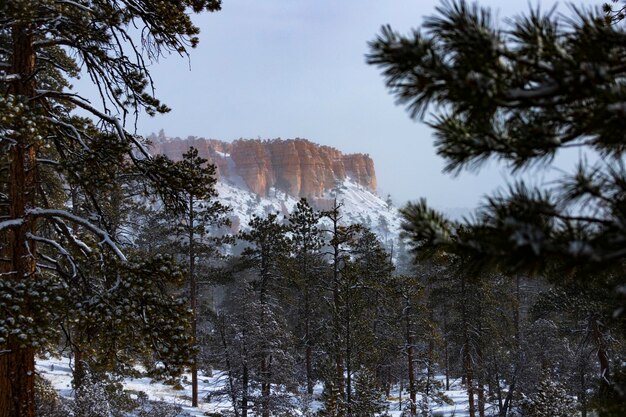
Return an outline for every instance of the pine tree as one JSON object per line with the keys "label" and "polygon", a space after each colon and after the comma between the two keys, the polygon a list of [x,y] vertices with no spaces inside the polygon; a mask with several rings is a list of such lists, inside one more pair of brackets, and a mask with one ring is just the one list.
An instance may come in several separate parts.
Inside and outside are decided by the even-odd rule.
{"label": "pine tree", "polygon": [[333,381],[325,382],[325,388],[330,389],[327,393],[328,401],[325,402],[335,408],[325,410],[326,415],[337,417],[344,417],[346,412],[345,408],[348,402],[349,392],[346,388],[345,367],[345,354],[346,348],[344,315],[345,311],[345,296],[343,292],[345,285],[345,280],[343,276],[343,267],[347,265],[348,255],[348,243],[354,238],[354,234],[361,228],[356,225],[344,225],[341,210],[342,205],[335,200],[330,210],[323,212],[323,217],[331,223],[328,229],[323,230],[328,236],[328,254],[331,271],[327,287],[330,292],[330,305],[331,315],[330,320],[331,332],[327,350],[334,365],[334,373],[326,372],[325,378],[333,378]]}
{"label": "pine tree", "polygon": [[230,223],[225,216],[228,209],[216,200],[217,194],[214,187],[217,180],[215,165],[207,164],[207,160],[198,156],[198,150],[192,147],[183,156],[182,160],[176,163],[180,174],[177,178],[180,182],[179,189],[182,189],[187,202],[182,214],[185,218],[177,231],[183,235],[183,250],[187,259],[190,306],[192,315],[191,334],[193,351],[191,360],[192,388],[192,407],[198,407],[198,382],[197,345],[198,333],[197,329],[198,315],[198,306],[197,261],[201,254],[205,257],[214,253],[217,241],[210,242],[207,236],[208,229],[221,227]]}
{"label": "pine tree", "polygon": [[355,372],[355,397],[354,402],[351,406],[352,415],[362,417],[373,417],[380,414],[385,409],[386,403],[384,395],[379,386],[373,373],[364,368]]}
{"label": "pine tree", "polygon": [[249,245],[242,253],[242,259],[245,265],[254,272],[254,277],[251,283],[254,290],[258,295],[257,307],[250,324],[256,324],[250,331],[257,334],[256,341],[257,360],[259,364],[257,378],[261,386],[260,414],[264,417],[268,417],[272,411],[272,383],[276,381],[279,374],[277,370],[278,366],[289,362],[289,354],[285,347],[282,335],[286,329],[279,317],[276,286],[284,279],[285,262],[289,252],[289,240],[286,235],[288,229],[286,225],[279,223],[277,214],[272,213],[265,218],[253,217],[249,224],[249,229],[240,233],[239,238]]}
{"label": "pine tree", "polygon": [[[403,37],[387,26],[372,44],[368,62],[382,67],[387,86],[409,110],[412,117],[422,118],[432,104],[438,111],[427,123],[434,129],[436,152],[446,160],[446,171],[456,173],[465,168],[477,168],[490,159],[504,161],[513,172],[548,164],[562,149],[575,147],[604,157],[592,165],[583,158],[573,172],[562,176],[548,188],[531,187],[521,182],[511,186],[508,191],[488,197],[471,222],[464,224],[449,221],[422,201],[410,204],[402,211],[406,221],[405,229],[419,255],[428,257],[441,250],[458,255],[472,272],[499,270],[514,273],[542,274],[558,283],[566,276],[593,283],[597,288],[612,291],[615,311],[619,314],[624,299],[617,294],[623,274],[626,206],[623,117],[625,112],[626,91],[623,87],[626,30],[620,16],[607,16],[598,8],[575,9],[572,18],[536,9],[509,21],[504,28],[497,25],[490,10],[460,0],[445,3],[437,9],[438,14],[425,20],[422,29]],[[600,360],[600,372],[604,379],[599,390],[606,393],[606,401],[625,401],[612,384],[607,361]]]}
{"label": "pine tree", "polygon": [[84,383],[76,390],[73,408],[74,414],[87,417],[109,417],[111,414],[111,407],[104,384],[95,378],[87,371],[84,379]]}
{"label": "pine tree", "polygon": [[575,399],[568,395],[562,385],[548,378],[543,378],[537,387],[536,391],[521,401],[521,408],[524,416],[541,417],[569,417],[577,414],[577,408],[575,403]]}
{"label": "pine tree", "polygon": [[[126,163],[133,167],[135,175],[152,181],[152,186],[172,204],[181,202],[171,190],[166,173],[161,171],[162,160],[150,158],[141,139],[124,128],[124,124],[132,115],[142,111],[152,114],[168,111],[151,93],[150,62],[169,51],[185,54],[188,47],[197,45],[198,30],[191,21],[187,11],[217,10],[220,6],[219,0],[146,1],[108,0],[58,2],[47,0],[17,0],[0,3],[0,90],[2,94],[0,101],[0,149],[3,181],[0,197],[0,275],[4,293],[22,294],[3,307],[0,365],[0,416],[34,416],[34,352],[55,337],[56,316],[72,303],[71,282],[78,277],[73,273],[76,257],[111,258],[111,253],[122,265],[129,261],[105,225],[88,218],[73,215],[67,208],[67,202],[51,194],[51,185],[60,189],[72,175],[82,180],[81,193],[92,196],[103,184],[89,182],[90,173]],[[73,92],[67,78],[77,76],[80,70],[93,81],[102,98],[101,109]],[[108,147],[98,148],[97,159],[94,145],[98,140],[90,124],[71,114],[76,107],[84,110],[96,120],[100,130],[106,132]],[[78,238],[72,231],[78,227],[93,237],[90,242]],[[108,157],[117,153],[122,148],[125,156],[122,160]],[[44,247],[57,254],[52,258],[42,253]],[[77,162],[71,173],[65,162],[70,160]],[[134,33],[141,33],[141,45],[137,44]],[[56,298],[61,300],[58,307],[51,305]]]}
{"label": "pine tree", "polygon": [[318,288],[320,283],[319,277],[322,261],[320,252],[323,242],[322,236],[319,227],[320,213],[315,211],[303,197],[297,204],[294,210],[289,216],[289,229],[291,233],[292,253],[294,264],[293,276],[298,292],[296,305],[298,305],[301,311],[298,315],[298,321],[302,323],[304,327],[300,333],[304,343],[304,352],[307,394],[312,396],[314,383],[313,345],[314,341],[313,316],[319,292]]}
{"label": "pine tree", "polygon": [[417,336],[423,314],[423,307],[420,303],[423,293],[423,288],[419,282],[415,277],[400,275],[393,278],[393,287],[400,311],[394,318],[397,323],[401,323],[399,331],[402,335],[402,352],[406,359],[406,368],[408,383],[408,390],[409,394],[408,407],[404,413],[408,416],[417,416],[417,385],[416,381],[417,349]]}

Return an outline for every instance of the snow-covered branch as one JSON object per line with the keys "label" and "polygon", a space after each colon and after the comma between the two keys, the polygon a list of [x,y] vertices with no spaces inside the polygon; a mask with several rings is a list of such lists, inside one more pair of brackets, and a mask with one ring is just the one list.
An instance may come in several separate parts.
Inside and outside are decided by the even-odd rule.
{"label": "snow-covered branch", "polygon": [[142,143],[138,141],[136,136],[125,130],[120,120],[116,117],[104,113],[85,101],[80,99],[75,95],[49,90],[37,90],[38,96],[51,97],[68,101],[100,118],[102,120],[112,125],[115,129],[117,135],[121,141],[131,140],[141,153],[146,159],[152,159],[151,155]]}
{"label": "snow-covered branch", "polygon": [[34,42],[33,45],[36,48],[45,48],[55,46],[68,46],[72,47],[75,43],[71,40],[66,38],[57,38],[53,39],[46,39]]}
{"label": "snow-covered branch", "polygon": [[21,225],[22,225],[24,220],[21,218],[17,218],[19,219],[13,219],[7,220],[0,222],[0,230],[17,227]]}
{"label": "snow-covered branch", "polygon": [[505,98],[512,101],[529,100],[533,100],[551,97],[558,91],[559,87],[556,83],[554,84],[544,85],[531,89],[513,89],[505,93]]}
{"label": "snow-covered branch", "polygon": [[53,240],[38,236],[28,233],[27,236],[29,239],[43,243],[51,246],[55,248],[60,254],[66,258],[72,267],[73,276],[76,276],[77,272],[77,269],[72,256],[66,249],[57,242]]}
{"label": "snow-covered branch", "polygon": [[0,81],[5,82],[10,82],[15,81],[21,79],[21,76],[18,74],[7,74],[5,75],[0,75]]}
{"label": "snow-covered branch", "polygon": [[81,9],[81,11],[91,13],[95,12],[92,9],[85,5],[74,1],[68,0],[56,0],[56,4],[57,3],[63,4],[75,7]]}
{"label": "snow-covered branch", "polygon": [[28,209],[27,214],[36,217],[44,217],[63,218],[80,225],[84,227],[101,238],[103,243],[109,246],[122,261],[127,261],[125,256],[107,232],[83,218],[75,215],[64,210],[50,209],[38,208]]}
{"label": "snow-covered branch", "polygon": [[56,118],[51,117],[47,118],[51,123],[57,124],[68,129],[72,131],[74,138],[82,147],[84,149],[88,151],[90,150],[89,148],[84,141],[83,141],[80,133],[76,127],[68,123],[66,123]]}
{"label": "snow-covered branch", "polygon": [[42,158],[37,158],[36,160],[37,162],[42,164],[53,165],[57,166],[60,165],[59,162],[54,160]]}

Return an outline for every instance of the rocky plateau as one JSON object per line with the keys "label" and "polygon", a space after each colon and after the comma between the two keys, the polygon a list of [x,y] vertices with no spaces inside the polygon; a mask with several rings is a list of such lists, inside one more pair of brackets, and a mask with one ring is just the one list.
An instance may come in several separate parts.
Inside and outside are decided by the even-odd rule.
{"label": "rocky plateau", "polygon": [[270,140],[256,140],[240,139],[230,143],[209,139],[191,137],[186,139],[163,139],[153,138],[153,149],[155,153],[165,155],[174,160],[180,160],[183,154],[192,146],[198,149],[199,155],[216,165],[219,178],[234,181],[241,180],[249,190],[262,197],[268,196],[271,189],[277,189],[295,197],[306,197],[313,200],[322,198],[325,192],[331,189],[348,178],[372,192],[376,192],[376,178],[373,160],[367,154],[345,154],[334,148],[327,146],[321,146],[304,139]]}

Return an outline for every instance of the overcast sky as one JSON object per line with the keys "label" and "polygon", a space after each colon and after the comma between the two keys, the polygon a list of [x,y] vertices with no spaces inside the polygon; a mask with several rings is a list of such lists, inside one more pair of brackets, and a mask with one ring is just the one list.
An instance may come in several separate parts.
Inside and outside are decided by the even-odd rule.
{"label": "overcast sky", "polygon": [[[394,29],[405,32],[420,25],[424,16],[432,14],[439,1],[416,0],[224,0],[223,11],[196,16],[195,21],[201,29],[200,46],[192,51],[190,61],[173,55],[161,61],[152,68],[158,96],[174,110],[167,115],[140,119],[138,133],[147,134],[163,128],[168,136],[199,136],[230,141],[239,138],[305,138],[320,144],[333,146],[347,153],[360,152],[369,154],[375,162],[380,194],[390,193],[397,205],[423,196],[436,207],[474,207],[483,195],[505,183],[504,170],[494,164],[477,174],[465,172],[455,178],[442,173],[443,161],[435,154],[429,129],[422,122],[410,120],[404,108],[396,106],[393,98],[386,90],[378,69],[365,64],[365,55],[368,51],[367,42],[374,39],[382,25],[389,23]],[[529,0],[481,0],[481,4],[497,9],[500,20],[529,10]],[[540,6],[546,10],[554,2],[546,0]]]}

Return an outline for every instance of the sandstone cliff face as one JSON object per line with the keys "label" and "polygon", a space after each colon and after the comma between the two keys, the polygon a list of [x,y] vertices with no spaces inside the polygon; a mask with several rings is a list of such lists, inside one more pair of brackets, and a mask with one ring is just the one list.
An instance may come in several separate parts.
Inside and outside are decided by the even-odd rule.
{"label": "sandstone cliff face", "polygon": [[200,156],[215,164],[220,177],[233,180],[238,177],[242,179],[250,190],[261,196],[266,196],[272,186],[293,196],[304,197],[320,197],[324,191],[332,189],[337,182],[349,177],[355,182],[374,192],[376,188],[376,178],[373,160],[366,154],[343,154],[335,148],[318,145],[304,139],[274,140],[237,140],[231,143],[207,139],[190,138],[182,140],[170,140],[154,143],[154,153],[162,153],[175,160],[180,160],[183,154],[191,146],[198,148]]}

